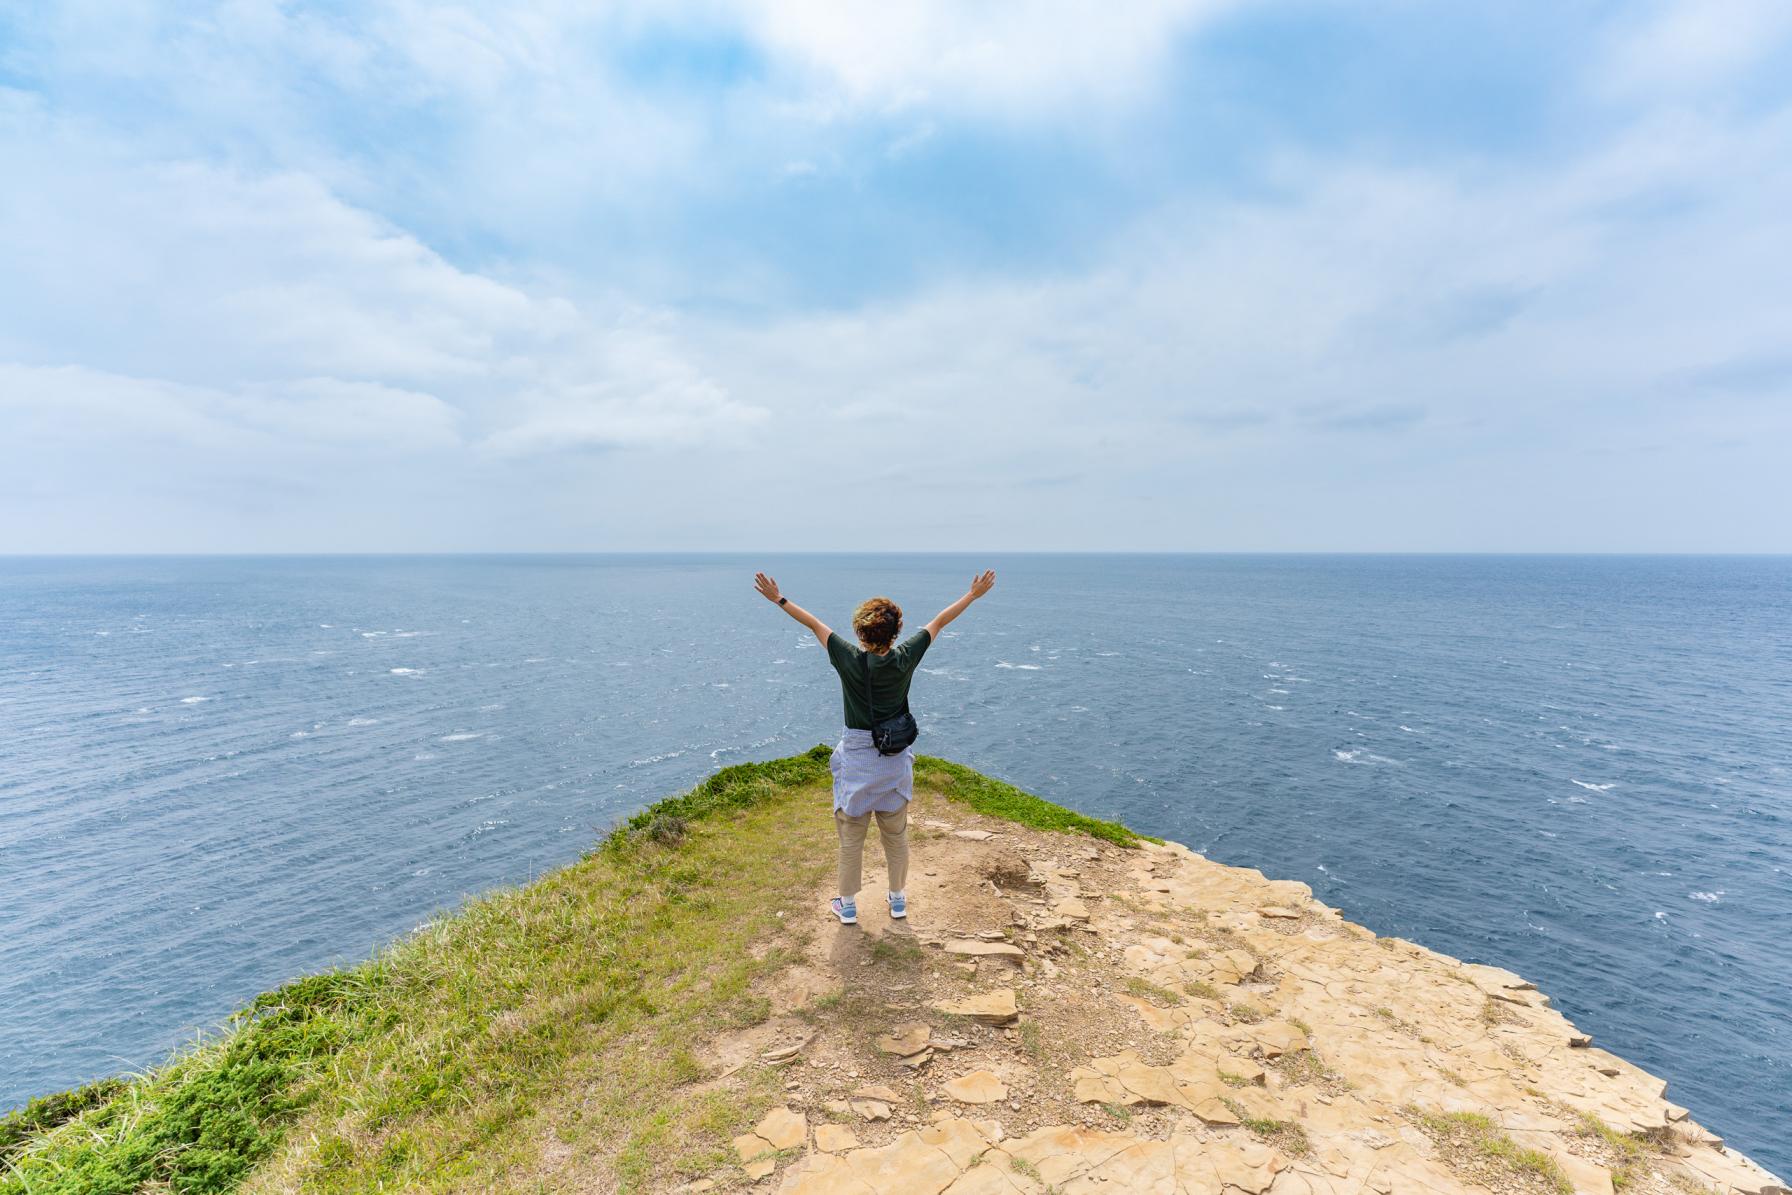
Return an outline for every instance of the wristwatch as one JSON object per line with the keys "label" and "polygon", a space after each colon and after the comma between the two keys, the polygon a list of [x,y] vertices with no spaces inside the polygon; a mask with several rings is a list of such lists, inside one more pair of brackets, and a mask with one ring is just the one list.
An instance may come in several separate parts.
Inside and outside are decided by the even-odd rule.
{"label": "wristwatch", "polygon": [[782,596],[778,599],[778,603],[780,606],[784,606],[788,604],[788,598]]}

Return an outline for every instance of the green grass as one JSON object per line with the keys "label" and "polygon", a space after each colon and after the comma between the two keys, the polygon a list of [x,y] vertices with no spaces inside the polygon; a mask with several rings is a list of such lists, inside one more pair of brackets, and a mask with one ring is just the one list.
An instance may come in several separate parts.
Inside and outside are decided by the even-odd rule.
{"label": "green grass", "polygon": [[1165,1006],[1174,1007],[1182,1004],[1182,999],[1178,994],[1171,990],[1138,977],[1127,977],[1123,985],[1128,993],[1152,1003]]}
{"label": "green grass", "polygon": [[108,1078],[70,1090],[51,1094],[31,1100],[23,1107],[0,1118],[0,1165],[9,1162],[33,1138],[108,1102],[127,1088],[128,1081],[120,1078]]}
{"label": "green grass", "polygon": [[[598,1160],[608,1173],[586,1176],[628,1191],[667,1173],[697,1175],[732,1164],[728,1140],[774,1099],[775,1071],[733,1093],[696,1089],[703,1067],[691,1050],[693,1024],[718,1029],[761,1023],[772,1010],[753,982],[788,961],[776,949],[758,958],[741,946],[757,930],[772,933],[773,896],[817,885],[831,863],[833,828],[828,814],[829,748],[819,746],[798,756],[729,768],[627,819],[579,861],[523,888],[495,892],[431,923],[360,966],[299,979],[260,997],[209,1037],[142,1077],[110,1080],[39,1099],[0,1120],[0,1195],[205,1195],[243,1189],[474,1191],[535,1185],[545,1149]],[[921,757],[916,783],[985,814],[1133,846],[1139,837],[1116,823],[1088,818],[946,761]]]}
{"label": "green grass", "polygon": [[1580,1114],[1578,1133],[1582,1136],[1596,1139],[1604,1143],[1615,1157],[1611,1168],[1614,1190],[1622,1190],[1636,1183],[1648,1170],[1648,1150],[1642,1139],[1621,1132],[1592,1115]]}
{"label": "green grass", "polygon": [[870,940],[869,953],[875,962],[902,965],[918,964],[924,956],[923,948],[914,938],[905,936],[888,934]]}
{"label": "green grass", "polygon": [[935,757],[916,756],[915,775],[917,786],[930,788],[978,812],[1044,830],[1080,832],[1122,846],[1136,846],[1141,840],[1155,842],[1163,841],[1138,834],[1120,823],[1091,818],[1028,793],[1010,784],[985,776],[961,765]]}
{"label": "green grass", "polygon": [[1303,1127],[1295,1122],[1250,1116],[1238,1102],[1228,1097],[1221,1100],[1239,1119],[1245,1128],[1290,1156],[1299,1157],[1310,1153],[1312,1147]]}
{"label": "green grass", "polygon": [[1448,1151],[1458,1151],[1471,1162],[1495,1170],[1528,1186],[1562,1195],[1572,1195],[1572,1187],[1560,1166],[1551,1156],[1539,1150],[1520,1147],[1501,1131],[1492,1119],[1479,1113],[1426,1113],[1409,1107],[1405,1113]]}

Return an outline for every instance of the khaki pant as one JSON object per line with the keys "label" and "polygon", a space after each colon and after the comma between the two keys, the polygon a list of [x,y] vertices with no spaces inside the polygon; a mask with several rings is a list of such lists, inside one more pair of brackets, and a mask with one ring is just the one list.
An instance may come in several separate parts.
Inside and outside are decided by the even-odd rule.
{"label": "khaki pant", "polygon": [[860,890],[863,848],[870,822],[876,816],[888,872],[887,886],[892,891],[904,891],[908,866],[907,803],[900,810],[870,813],[850,818],[837,809],[835,815],[839,841],[839,895],[846,899],[853,899]]}

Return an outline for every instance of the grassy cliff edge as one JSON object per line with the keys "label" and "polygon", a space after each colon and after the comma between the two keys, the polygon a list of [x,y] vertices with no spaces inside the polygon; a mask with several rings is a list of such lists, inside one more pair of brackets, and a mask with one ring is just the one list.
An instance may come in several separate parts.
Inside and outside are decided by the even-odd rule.
{"label": "grassy cliff edge", "polygon": [[[830,751],[819,745],[802,755],[729,768],[630,817],[583,858],[526,886],[494,892],[420,928],[363,964],[298,979],[255,999],[214,1036],[142,1075],[110,1079],[42,1098],[0,1119],[0,1195],[102,1195],[150,1190],[192,1193],[255,1189],[359,1190],[396,1185],[448,1190],[527,1185],[528,1150],[515,1146],[541,1111],[573,1089],[585,1094],[578,1119],[617,1149],[616,1177],[626,1186],[645,1180],[677,1141],[683,1168],[725,1160],[727,1136],[772,1093],[747,1099],[688,1091],[701,1069],[689,1048],[692,1024],[749,1023],[765,1014],[751,982],[781,960],[740,951],[740,927],[762,912],[768,893],[786,894],[826,873],[831,861],[831,825],[824,817]],[[1080,832],[1124,847],[1141,839],[1125,826],[1081,815],[954,763],[922,755],[916,783],[975,812],[1046,830]]]}

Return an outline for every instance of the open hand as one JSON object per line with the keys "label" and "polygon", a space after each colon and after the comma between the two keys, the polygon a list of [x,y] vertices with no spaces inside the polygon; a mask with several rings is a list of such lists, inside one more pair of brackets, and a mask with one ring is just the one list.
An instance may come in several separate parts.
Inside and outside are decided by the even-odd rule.
{"label": "open hand", "polygon": [[762,572],[755,573],[755,589],[768,600],[775,603],[779,601],[781,594],[778,586],[774,579]]}
{"label": "open hand", "polygon": [[996,575],[994,570],[987,570],[973,578],[968,592],[971,599],[978,599],[988,593],[995,583]]}

